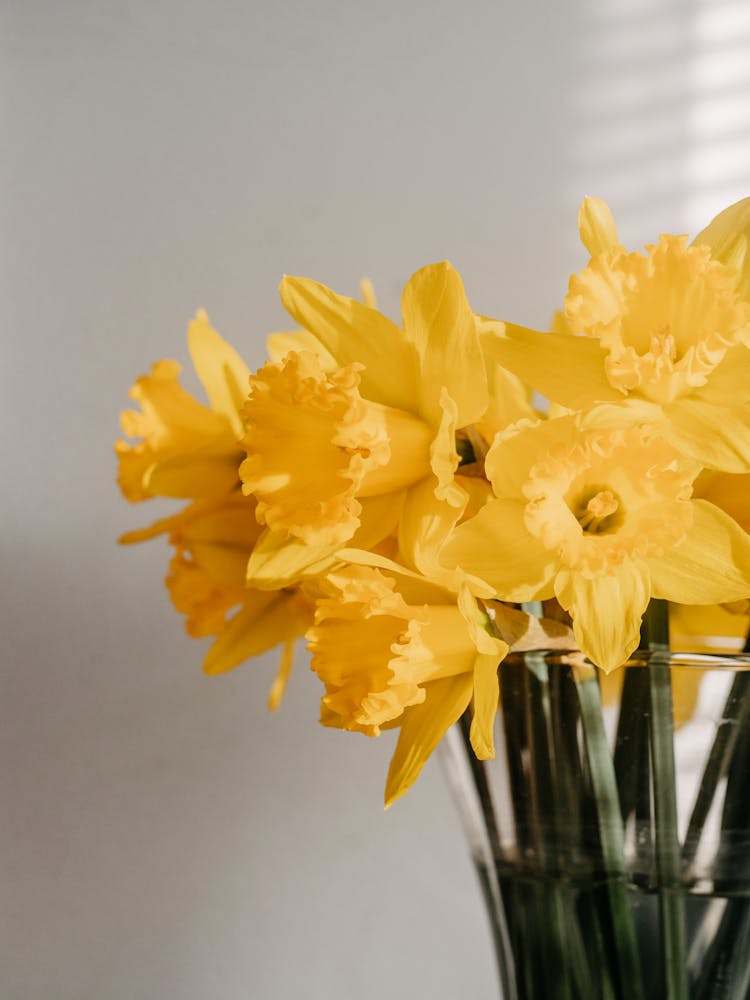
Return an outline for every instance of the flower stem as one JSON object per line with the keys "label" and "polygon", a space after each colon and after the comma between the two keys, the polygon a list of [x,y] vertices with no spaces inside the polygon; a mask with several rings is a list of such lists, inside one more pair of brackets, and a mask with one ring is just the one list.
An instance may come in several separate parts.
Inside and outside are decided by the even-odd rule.
{"label": "flower stem", "polygon": [[593,791],[593,798],[597,817],[608,904],[616,951],[621,996],[626,996],[632,1000],[642,1000],[644,992],[632,912],[628,896],[626,868],[624,854],[624,833],[614,768],[603,723],[599,686],[595,674],[581,675],[577,681],[585,746]]}
{"label": "flower stem", "polygon": [[681,887],[681,856],[677,828],[676,781],[674,752],[674,731],[669,652],[668,609],[665,601],[651,600],[646,616],[648,643],[651,653],[649,665],[650,689],[650,727],[653,782],[655,847],[659,892],[659,906],[664,978],[665,1000],[688,1000],[684,902]]}

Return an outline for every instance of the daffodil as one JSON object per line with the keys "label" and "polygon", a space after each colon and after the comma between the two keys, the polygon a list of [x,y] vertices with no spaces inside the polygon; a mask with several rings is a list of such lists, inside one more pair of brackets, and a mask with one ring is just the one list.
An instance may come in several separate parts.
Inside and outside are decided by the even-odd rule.
{"label": "daffodil", "polygon": [[[243,416],[248,428],[242,441],[248,455],[240,468],[244,491],[258,498],[258,518],[269,530],[249,568],[249,578],[264,586],[275,586],[325,562],[340,547],[352,541],[360,547],[370,547],[391,533],[407,492],[427,481],[438,498],[461,510],[468,499],[454,478],[461,459],[456,447],[456,434],[480,420],[487,409],[489,396],[478,326],[467,302],[460,276],[448,263],[422,268],[407,284],[402,299],[403,331],[371,306],[337,295],[323,285],[301,278],[285,278],[281,286],[282,302],[305,331],[296,348],[253,375]],[[309,349],[311,335],[322,350]],[[365,531],[367,544],[357,534]]]}
{"label": "daffodil", "polygon": [[322,724],[376,736],[384,729],[398,726],[402,729],[387,779],[386,806],[405,793],[415,781],[428,757],[449,727],[472,705],[471,743],[480,759],[494,756],[493,724],[498,702],[497,667],[508,651],[508,645],[492,633],[490,618],[465,585],[457,596],[434,585],[430,581],[396,567],[384,569],[361,565],[346,565],[329,574],[321,584],[324,595],[317,603],[314,625],[307,632],[312,667],[326,686],[321,709]]}
{"label": "daffodil", "polygon": [[555,597],[573,619],[575,637],[586,654],[606,671],[621,665],[638,645],[641,617],[652,596],[686,604],[711,604],[742,599],[750,593],[750,538],[730,517],[708,501],[691,498],[691,488],[700,466],[683,456],[650,425],[608,423],[612,416],[606,408],[583,415],[571,415],[533,424],[523,422],[498,435],[484,462],[495,496],[475,516],[455,529],[454,537],[443,547],[443,560],[490,583],[502,600],[521,602]]}
{"label": "daffodil", "polygon": [[135,502],[158,496],[192,499],[215,499],[236,490],[239,484],[238,467],[243,455],[238,442],[244,430],[240,412],[247,390],[249,371],[237,353],[211,326],[205,313],[201,310],[189,325],[188,342],[194,367],[206,391],[210,406],[203,405],[179,385],[180,364],[176,361],[164,360],[155,363],[150,374],[139,377],[129,393],[141,408],[122,412],[121,427],[126,436],[137,440],[134,444],[120,439],[115,446],[119,461],[118,482],[126,499]]}
{"label": "daffodil", "polygon": [[487,349],[495,359],[534,385],[541,393],[571,409],[583,409],[598,403],[622,403],[632,410],[634,420],[652,423],[678,450],[707,467],[735,472],[750,471],[750,305],[747,300],[750,259],[746,253],[745,216],[742,205],[734,207],[720,225],[712,224],[690,245],[686,236],[663,235],[643,253],[627,251],[620,245],[611,215],[602,201],[586,199],[579,217],[581,238],[592,254],[588,267],[571,278],[565,305],[566,319],[576,338],[557,332],[542,333],[497,323],[494,337],[487,337]]}
{"label": "daffodil", "polygon": [[278,706],[291,669],[293,644],[304,632],[311,620],[311,602],[297,589],[269,592],[249,589],[246,584],[246,565],[261,530],[255,519],[255,501],[236,493],[216,501],[198,500],[176,514],[158,521],[146,528],[126,533],[119,542],[130,545],[166,534],[176,552],[170,562],[166,583],[176,609],[186,615],[186,629],[192,637],[216,636],[203,661],[206,674],[222,673],[234,668],[250,658],[279,645],[283,646],[281,666],[269,698],[271,708]]}

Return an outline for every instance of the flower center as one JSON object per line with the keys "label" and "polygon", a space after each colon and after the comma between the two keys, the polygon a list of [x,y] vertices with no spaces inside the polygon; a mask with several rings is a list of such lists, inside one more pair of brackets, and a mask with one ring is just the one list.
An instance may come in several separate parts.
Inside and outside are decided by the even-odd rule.
{"label": "flower center", "polygon": [[689,499],[694,472],[665,441],[647,427],[592,430],[584,433],[575,432],[572,424],[566,424],[570,432],[568,440],[559,440],[542,459],[533,465],[524,487],[527,502],[525,516],[527,528],[568,567],[591,575],[608,571],[627,558],[660,554],[681,540],[689,527],[692,515]]}
{"label": "flower center", "polygon": [[583,502],[573,509],[576,519],[584,532],[592,535],[606,533],[617,529],[617,522],[615,516],[620,509],[620,501],[610,489],[604,489],[597,492],[584,503]]}

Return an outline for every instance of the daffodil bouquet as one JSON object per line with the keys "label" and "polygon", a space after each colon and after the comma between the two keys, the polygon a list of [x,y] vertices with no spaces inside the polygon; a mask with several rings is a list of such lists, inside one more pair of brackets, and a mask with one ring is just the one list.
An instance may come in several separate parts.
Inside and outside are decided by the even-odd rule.
{"label": "daffodil bouquet", "polygon": [[[689,970],[682,902],[671,892],[684,876],[676,825],[672,729],[692,716],[702,673],[674,670],[668,655],[670,619],[673,647],[709,651],[743,647],[750,608],[750,199],[728,208],[694,239],[664,234],[641,253],[621,247],[611,213],[602,200],[587,198],[578,225],[590,262],[574,277],[550,332],[538,332],[472,312],[459,274],[447,263],[428,265],[411,277],[402,294],[400,326],[381,314],[367,281],[360,300],[343,296],[308,278],[284,277],[281,300],[299,329],[268,337],[268,362],[254,374],[200,312],[188,327],[189,352],[208,399],[202,404],[179,386],[179,364],[162,359],[130,389],[138,408],[122,414],[123,439],[116,444],[121,492],[133,503],[159,496],[189,501],[178,513],[122,537],[125,544],[165,535],[174,550],[165,584],[192,637],[212,637],[203,670],[217,675],[279,645],[282,660],[268,700],[276,708],[291,672],[293,646],[304,635],[322,689],[320,720],[326,726],[377,736],[385,729],[400,729],[386,784],[387,806],[407,791],[446,732],[463,732],[483,811],[493,799],[480,762],[495,758],[499,732],[510,775],[517,846],[543,860],[545,877],[589,843],[601,894],[561,896],[559,888],[534,895],[550,934],[532,939],[521,900],[502,874],[507,852],[497,835],[491,846],[497,936],[527,971],[503,974],[506,996],[712,996]],[[648,991],[626,879],[628,823],[646,801],[656,861],[664,967],[655,993]],[[563,971],[536,994],[531,966],[548,952]],[[701,785],[706,813],[730,767],[727,753]],[[614,753],[605,734],[607,706],[614,699],[620,707]],[[598,953],[609,971],[595,981],[582,949]],[[572,851],[568,856],[548,834],[562,823]],[[750,777],[750,747],[741,751]]]}

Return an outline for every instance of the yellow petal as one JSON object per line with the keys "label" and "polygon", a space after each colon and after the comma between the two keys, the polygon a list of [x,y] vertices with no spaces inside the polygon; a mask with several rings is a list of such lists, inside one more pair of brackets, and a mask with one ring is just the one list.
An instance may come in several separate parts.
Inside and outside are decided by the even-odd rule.
{"label": "yellow petal", "polygon": [[537,420],[538,416],[531,403],[531,393],[527,386],[515,375],[508,371],[488,357],[486,361],[487,376],[490,396],[487,410],[476,426],[487,442],[492,442],[496,434],[512,424],[522,419]]}
{"label": "yellow petal", "polygon": [[[199,460],[208,455],[228,455],[236,449],[235,436],[226,417],[201,404],[179,385],[180,364],[164,359],[153,365],[150,373],[137,379],[128,394],[141,406],[140,410],[126,410],[121,415],[121,427],[127,437],[143,439],[133,444],[120,440],[114,446],[119,460],[118,483],[128,501],[139,502],[155,494],[146,481],[155,466],[173,458],[195,454]],[[208,488],[192,495],[198,497],[213,495]],[[178,492],[169,495],[183,496],[191,493]]]}
{"label": "yellow petal", "polygon": [[739,475],[708,470],[704,470],[694,484],[694,497],[709,501],[730,515],[746,532],[750,530],[750,473],[740,474]]}
{"label": "yellow petal", "polygon": [[276,364],[281,363],[290,351],[310,351],[318,356],[323,371],[331,372],[339,366],[331,354],[311,332],[305,329],[293,331],[278,331],[267,336],[266,345],[269,358]]}
{"label": "yellow petal", "polygon": [[442,560],[446,566],[458,566],[466,572],[485,581],[493,587],[500,598],[514,603],[547,598],[552,595],[552,581],[556,566],[556,558],[525,528],[524,517],[525,501],[507,500],[490,500],[475,516],[457,527],[453,536],[443,549]]}
{"label": "yellow petal", "polygon": [[277,590],[289,586],[305,577],[326,572],[335,562],[337,546],[317,546],[309,545],[284,533],[266,529],[260,537],[249,558],[247,569],[247,582],[250,586],[264,590]]}
{"label": "yellow petal", "polygon": [[[284,588],[303,579],[325,573],[338,562],[347,558],[339,552],[339,546],[311,546],[284,533],[266,529],[261,535],[250,556],[247,567],[247,581],[249,585],[263,590]],[[403,492],[363,499],[361,504],[360,525],[348,545],[362,549],[373,548],[396,531],[404,498]]]}
{"label": "yellow petal", "polygon": [[737,287],[741,298],[746,300],[750,299],[750,263],[747,252],[747,240],[750,235],[750,198],[745,198],[723,210],[698,234],[693,242],[698,245],[706,245],[710,247],[714,258],[724,263],[738,268],[739,274]]}
{"label": "yellow petal", "polygon": [[361,391],[366,398],[397,408],[413,411],[416,397],[416,355],[413,347],[398,327],[380,313],[353,299],[338,295],[322,284],[307,279],[287,276],[281,281],[280,292],[284,306],[298,323],[313,333],[342,367],[356,362],[365,366],[361,380]]}
{"label": "yellow petal", "polygon": [[654,596],[683,604],[703,605],[730,602],[750,597],[750,538],[731,517],[706,500],[695,500],[690,503],[693,510],[693,524],[685,539],[659,557],[648,560],[652,579]]}
{"label": "yellow petal", "polygon": [[733,405],[750,402],[750,351],[743,344],[737,344],[727,350],[725,357],[714,369],[705,385],[695,390],[694,396],[702,400],[724,406],[730,399]]}
{"label": "yellow petal", "polygon": [[542,333],[509,324],[497,322],[492,333],[488,329],[483,341],[484,349],[490,357],[531,385],[543,395],[571,409],[581,409],[598,402],[620,401],[624,396],[611,386],[605,371],[606,353],[596,339],[553,333]]}
{"label": "yellow petal", "polygon": [[209,649],[204,662],[203,671],[209,675],[223,673],[236,667],[245,661],[272,648],[280,643],[303,635],[312,618],[310,611],[298,594],[257,592],[249,593],[244,605],[230,621]]}
{"label": "yellow petal", "polygon": [[529,478],[531,469],[548,450],[562,443],[573,444],[577,436],[576,417],[569,415],[552,420],[532,422],[523,420],[507,428],[496,437],[485,459],[485,470],[497,498],[517,498],[523,495],[524,485]]}
{"label": "yellow petal", "polygon": [[456,405],[444,386],[439,392],[438,407],[440,414],[439,424],[430,447],[430,462],[433,474],[437,482],[433,483],[435,494],[438,499],[446,501],[460,513],[465,509],[468,497],[456,481],[455,476],[459,463],[459,457],[456,447],[456,431],[458,427],[458,414]]}
{"label": "yellow petal", "polygon": [[294,639],[287,639],[283,647],[278,673],[269,692],[267,703],[268,707],[271,712],[275,712],[281,704],[293,667]]}
{"label": "yellow petal", "polygon": [[664,435],[681,452],[703,466],[733,473],[744,473],[750,471],[750,408],[746,405],[731,405],[721,406],[703,399],[697,395],[677,400],[664,410],[667,423],[661,428]]}
{"label": "yellow petal", "polygon": [[407,493],[407,491],[397,491],[395,492],[361,499],[360,525],[348,545],[362,549],[370,549],[380,544],[384,539],[396,534]]}
{"label": "yellow petal", "polygon": [[616,248],[620,246],[615,223],[611,212],[607,204],[601,199],[593,197],[585,197],[578,214],[578,224],[581,241],[592,256]]}
{"label": "yellow petal", "polygon": [[399,739],[388,772],[385,795],[385,807],[388,808],[413,785],[427,760],[447,730],[459,719],[470,703],[473,691],[473,678],[469,672],[458,676],[435,681],[425,686],[426,696],[424,703],[409,707],[404,713]]}
{"label": "yellow petal", "polygon": [[473,713],[470,731],[470,741],[478,760],[493,759],[495,755],[494,740],[494,723],[497,712],[499,697],[498,668],[499,662],[496,657],[485,654],[477,654],[473,675],[474,680],[473,697]]}
{"label": "yellow petal", "polygon": [[222,452],[212,453],[206,449],[203,456],[196,450],[162,459],[150,467],[144,478],[144,484],[151,493],[166,497],[214,499],[227,495],[238,485],[239,478],[238,463],[238,454]]}
{"label": "yellow petal", "polygon": [[243,434],[243,425],[240,415],[240,410],[248,391],[249,369],[239,355],[218,333],[210,324],[206,312],[200,309],[188,328],[188,345],[195,370],[205,389],[213,410],[225,416],[230,423],[237,439]]}
{"label": "yellow petal", "polygon": [[362,278],[359,283],[361,299],[366,306],[372,309],[377,309],[378,307],[377,297],[375,291],[374,286],[371,280],[367,278]]}
{"label": "yellow petal", "polygon": [[399,526],[399,550],[406,564],[438,583],[449,586],[454,574],[440,564],[440,550],[448,538],[462,511],[435,496],[432,480],[425,480],[409,491],[405,501]]}
{"label": "yellow petal", "polygon": [[158,520],[146,527],[133,530],[122,535],[118,539],[118,544],[136,544],[170,532],[192,518],[194,510],[199,504],[191,504],[183,511]]}
{"label": "yellow petal", "polygon": [[441,416],[439,400],[441,388],[445,388],[456,403],[458,426],[465,426],[479,420],[487,408],[488,396],[482,355],[477,327],[466,297],[460,275],[447,262],[426,266],[415,273],[404,289],[401,302],[404,330],[416,346],[420,361],[419,398],[419,412],[433,424],[439,423]]}
{"label": "yellow petal", "polygon": [[607,673],[621,666],[639,645],[641,620],[651,596],[648,567],[640,559],[628,559],[610,573],[588,578],[585,574],[562,570],[555,579],[555,593],[562,607],[572,615],[575,637],[584,653]]}

